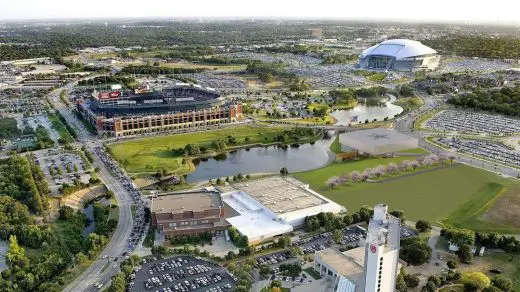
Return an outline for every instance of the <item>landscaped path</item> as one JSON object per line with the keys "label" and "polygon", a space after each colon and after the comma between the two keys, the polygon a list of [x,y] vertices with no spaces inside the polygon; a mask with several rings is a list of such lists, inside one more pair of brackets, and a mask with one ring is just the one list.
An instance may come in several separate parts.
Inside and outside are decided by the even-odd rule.
{"label": "landscaped path", "polygon": [[445,166],[439,166],[434,168],[430,168],[402,175],[398,176],[375,181],[370,181],[368,182],[375,183],[383,183],[398,180],[405,178],[412,177],[421,174],[434,171],[448,168],[455,167],[462,165],[461,163],[452,163],[452,164]]}

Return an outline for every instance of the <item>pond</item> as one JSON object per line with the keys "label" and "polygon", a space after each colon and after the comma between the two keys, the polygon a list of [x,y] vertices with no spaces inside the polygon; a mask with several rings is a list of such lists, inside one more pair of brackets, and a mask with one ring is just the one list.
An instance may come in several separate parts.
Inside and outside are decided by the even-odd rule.
{"label": "pond", "polygon": [[393,96],[390,96],[390,100],[385,103],[381,105],[369,105],[364,103],[360,103],[351,109],[345,110],[336,110],[331,114],[337,121],[336,125],[347,125],[350,123],[355,123],[364,122],[367,118],[370,122],[376,119],[379,121],[383,120],[385,117],[392,118],[403,111],[402,107],[392,104],[397,99]]}
{"label": "pond", "polygon": [[286,167],[290,173],[294,172],[312,170],[323,166],[334,159],[336,157],[330,152],[329,147],[332,141],[329,139],[324,139],[311,143],[303,144],[296,147],[297,145],[258,147],[247,149],[242,149],[223,154],[213,158],[195,160],[196,170],[187,175],[187,182],[195,182],[235,175],[241,173],[244,175],[257,173],[278,173],[282,167]]}
{"label": "pond", "polygon": [[91,233],[95,231],[96,224],[95,226],[95,220],[93,212],[93,206],[94,202],[100,202],[105,205],[109,205],[109,201],[106,198],[102,197],[96,199],[90,203],[82,210],[83,212],[86,216],[88,220],[88,224],[87,225],[84,229],[82,233],[82,237],[86,237]]}

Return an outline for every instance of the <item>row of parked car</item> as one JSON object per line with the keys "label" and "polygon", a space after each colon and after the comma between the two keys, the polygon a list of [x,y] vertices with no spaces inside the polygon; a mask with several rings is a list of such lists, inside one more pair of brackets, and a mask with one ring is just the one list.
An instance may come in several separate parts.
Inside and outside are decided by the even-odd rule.
{"label": "row of parked car", "polygon": [[257,266],[264,264],[270,265],[279,263],[294,257],[289,251],[288,251],[281,253],[277,253],[260,257],[256,259],[257,263]]}
{"label": "row of parked car", "polygon": [[[192,280],[186,280],[175,284],[169,287],[162,288],[170,292],[170,290],[174,292],[186,292],[198,289],[209,285],[218,283],[222,281],[223,277],[217,273],[214,273],[210,275],[205,275]],[[158,276],[148,279],[145,283],[145,288],[150,289],[154,287],[161,286],[165,283],[170,283],[176,280],[180,279],[175,275],[167,274]]]}
{"label": "row of parked car", "polygon": [[152,266],[149,270],[149,274],[152,275],[152,274],[160,272],[174,268],[183,267],[181,266],[186,265],[190,262],[188,261],[190,260],[179,258],[168,261],[159,263]]}

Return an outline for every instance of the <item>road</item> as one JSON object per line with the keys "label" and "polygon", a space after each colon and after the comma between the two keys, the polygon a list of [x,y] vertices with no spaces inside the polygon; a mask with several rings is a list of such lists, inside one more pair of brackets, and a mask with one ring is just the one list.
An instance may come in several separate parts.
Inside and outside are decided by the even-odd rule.
{"label": "road", "polygon": [[132,231],[133,225],[133,221],[131,209],[132,199],[120,182],[106,167],[94,150],[95,147],[101,146],[101,142],[98,138],[91,135],[82,123],[59,99],[59,93],[64,89],[71,90],[76,83],[72,83],[52,92],[49,98],[53,104],[55,109],[61,113],[69,124],[76,130],[80,146],[86,146],[89,151],[93,154],[95,166],[99,167],[99,177],[109,190],[113,191],[119,207],[118,225],[109,242],[95,261],[79,276],[63,290],[67,292],[90,291],[98,291],[92,286],[97,282],[107,284],[113,275],[119,271],[119,263],[115,268],[111,261],[109,266],[102,272],[103,267],[109,262],[110,258],[117,257],[121,258],[123,253],[127,250],[128,240]]}

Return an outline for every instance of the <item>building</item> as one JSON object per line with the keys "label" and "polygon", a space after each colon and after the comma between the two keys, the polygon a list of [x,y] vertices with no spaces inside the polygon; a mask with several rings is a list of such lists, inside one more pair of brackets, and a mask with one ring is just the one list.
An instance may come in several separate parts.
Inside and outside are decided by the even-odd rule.
{"label": "building", "polygon": [[400,268],[399,258],[400,236],[400,220],[388,214],[386,205],[377,205],[374,209],[374,214],[369,224],[367,236],[365,241],[361,243],[363,246],[346,251],[342,253],[335,248],[329,248],[315,253],[313,269],[323,277],[332,277],[334,284],[331,288],[336,292],[391,292],[395,291],[395,284],[397,275]]}
{"label": "building", "polygon": [[343,292],[355,292],[364,291],[364,260],[365,254],[364,247],[359,247],[341,253],[337,248],[329,248],[315,253],[314,258],[314,264],[313,269],[322,277],[332,277],[334,281],[334,291]]}
{"label": "building", "polygon": [[404,39],[395,39],[384,41],[365,50],[359,55],[359,67],[363,69],[378,70],[412,71],[427,70],[435,70],[439,65],[440,57],[434,49],[428,47],[417,41]]}
{"label": "building", "polygon": [[227,102],[219,96],[214,90],[203,88],[199,86],[180,85],[172,88],[167,88],[160,91],[152,91],[147,88],[139,88],[134,91],[116,91],[96,93],[91,99],[77,100],[77,109],[86,120],[95,126],[100,135],[104,134],[112,137],[127,136],[147,132],[171,130],[232,123],[240,118],[242,110],[241,104],[232,100]]}
{"label": "building", "polygon": [[363,130],[344,133],[339,135],[339,141],[342,146],[342,150],[356,150],[362,154],[367,154],[375,156],[387,154],[409,149],[418,148],[418,138],[405,135],[389,129],[381,128],[375,128],[373,129]]}
{"label": "building", "polygon": [[235,184],[220,188],[224,202],[236,212],[237,216],[228,217],[227,221],[238,230],[240,234],[248,237],[250,243],[255,244],[292,231],[296,228],[303,226],[307,216],[315,215],[321,212],[328,212],[337,213],[342,212],[344,208],[310,189],[309,185],[291,177],[273,176]]}
{"label": "building", "polygon": [[398,274],[400,239],[400,219],[394,217],[388,214],[388,206],[380,204],[375,206],[373,217],[369,223],[365,249],[364,266],[365,279],[364,292],[392,292],[395,290],[396,278]]}
{"label": "building", "polygon": [[194,192],[180,193],[161,196],[152,199],[151,211],[152,225],[166,236],[176,235],[197,234],[209,231],[220,230],[226,230],[230,225],[225,221],[224,214],[224,205],[219,193],[212,191],[202,191],[200,192]]}

